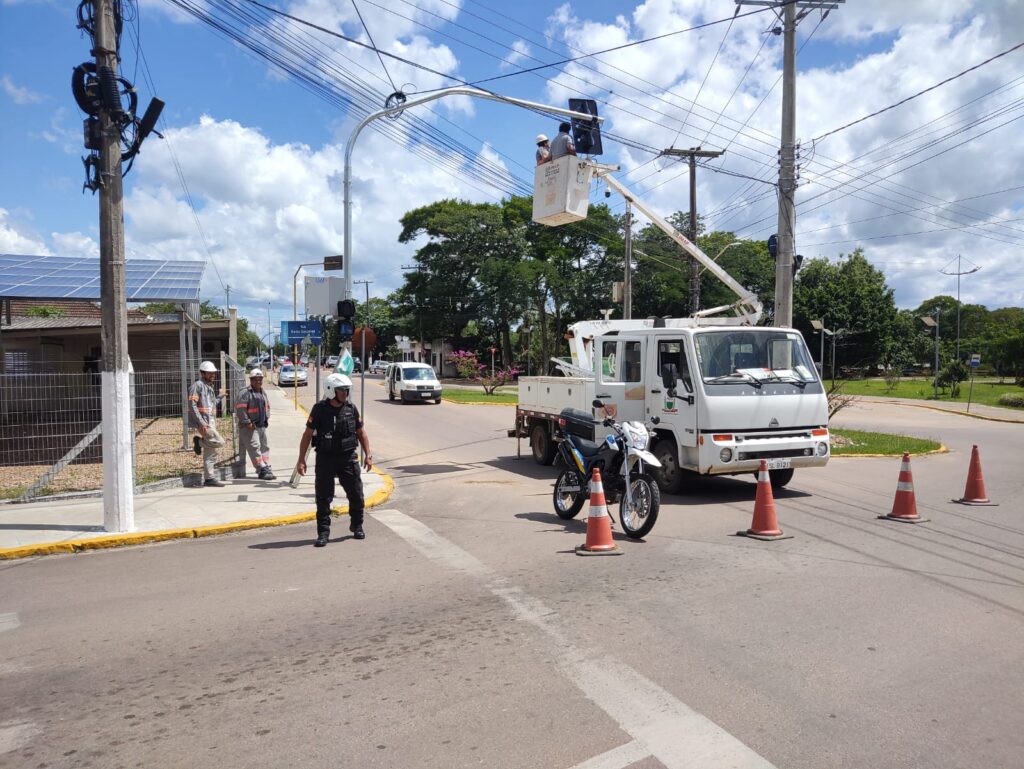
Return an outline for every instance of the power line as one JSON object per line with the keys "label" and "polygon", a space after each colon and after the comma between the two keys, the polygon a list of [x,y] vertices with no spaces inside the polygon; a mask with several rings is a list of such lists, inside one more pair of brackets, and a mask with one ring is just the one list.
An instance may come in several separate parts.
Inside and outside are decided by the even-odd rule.
{"label": "power line", "polygon": [[945,79],[892,104],[818,136],[811,140],[813,144],[834,134],[891,110],[955,80],[992,62],[1017,50],[1024,47],[1024,41],[962,71],[957,74]]}

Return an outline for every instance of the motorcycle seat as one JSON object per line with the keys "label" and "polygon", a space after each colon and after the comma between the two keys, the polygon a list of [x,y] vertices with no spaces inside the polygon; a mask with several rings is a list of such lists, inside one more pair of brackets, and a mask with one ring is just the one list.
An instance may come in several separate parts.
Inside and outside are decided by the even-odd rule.
{"label": "motorcycle seat", "polygon": [[588,457],[596,455],[600,448],[601,444],[589,440],[578,436],[571,435],[566,437],[579,451],[583,456]]}

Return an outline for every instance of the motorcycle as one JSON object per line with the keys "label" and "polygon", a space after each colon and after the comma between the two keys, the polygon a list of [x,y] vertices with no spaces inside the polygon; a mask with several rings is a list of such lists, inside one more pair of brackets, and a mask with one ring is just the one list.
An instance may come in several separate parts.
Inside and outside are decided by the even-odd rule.
{"label": "motorcycle", "polygon": [[[608,417],[601,423],[614,431],[599,443],[578,436],[566,429],[570,420],[577,420],[587,413],[566,409],[559,419],[560,428],[556,436],[558,455],[565,466],[555,482],[553,501],[556,514],[565,521],[574,518],[589,498],[589,483],[595,468],[600,469],[606,500],[609,505],[620,502],[619,517],[625,534],[632,539],[642,538],[652,530],[660,508],[660,492],[656,482],[645,470],[645,466],[661,467],[661,463],[648,449],[653,434],[644,423],[636,421],[617,422]],[[602,409],[604,405],[599,399],[592,402],[595,409]],[[652,417],[652,422],[657,425],[659,417]]]}

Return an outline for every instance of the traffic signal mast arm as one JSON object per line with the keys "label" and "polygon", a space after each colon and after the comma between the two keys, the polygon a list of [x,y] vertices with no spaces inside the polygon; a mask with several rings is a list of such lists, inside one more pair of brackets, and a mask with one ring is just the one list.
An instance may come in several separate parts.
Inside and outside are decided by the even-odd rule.
{"label": "traffic signal mast arm", "polygon": [[738,320],[744,325],[756,325],[761,318],[763,307],[756,294],[742,286],[697,246],[673,227],[663,218],[647,206],[611,175],[611,171],[617,171],[619,167],[600,164],[590,160],[595,177],[603,179],[609,187],[617,192],[634,206],[689,254],[698,261],[737,295],[738,299],[735,303],[701,311],[695,314],[695,318],[706,317],[728,310],[733,310],[740,316]]}

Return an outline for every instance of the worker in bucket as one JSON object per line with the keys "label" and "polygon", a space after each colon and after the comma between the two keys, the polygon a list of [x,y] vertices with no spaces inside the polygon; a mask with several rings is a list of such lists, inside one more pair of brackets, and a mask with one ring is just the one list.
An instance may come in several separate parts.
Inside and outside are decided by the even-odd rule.
{"label": "worker in bucket", "polygon": [[364,509],[364,497],[357,446],[362,447],[364,468],[368,471],[372,468],[372,456],[367,435],[357,407],[349,400],[352,383],[347,375],[334,373],[326,378],[326,398],[315,404],[310,414],[300,442],[297,472],[304,476],[307,468],[305,459],[311,440],[316,451],[315,472],[315,493],[317,509],[317,532],[316,547],[323,547],[328,543],[331,523],[331,505],[335,492],[335,478],[340,481],[349,503],[350,529],[354,539],[361,540],[366,537],[363,529]]}
{"label": "worker in bucket", "polygon": [[249,373],[250,386],[242,390],[238,395],[235,408],[238,421],[240,442],[245,447],[260,480],[271,481],[276,478],[271,469],[267,430],[269,422],[269,401],[263,386],[264,375],[261,369],[255,368]]}
{"label": "worker in bucket", "polygon": [[536,165],[538,166],[551,161],[550,144],[548,138],[543,132],[536,137],[535,142],[537,146],[536,157]]}
{"label": "worker in bucket", "polygon": [[225,485],[215,474],[218,449],[226,444],[216,427],[216,404],[217,394],[212,386],[217,374],[217,368],[211,361],[203,361],[199,368],[200,378],[190,386],[188,393],[188,424],[200,434],[194,437],[193,446],[196,454],[203,454],[203,464],[204,486],[221,487]]}
{"label": "worker in bucket", "polygon": [[559,126],[559,134],[551,141],[550,148],[550,156],[551,160],[556,160],[561,157],[568,155],[577,155],[576,151],[571,134],[570,135],[571,126],[569,122],[562,122]]}

